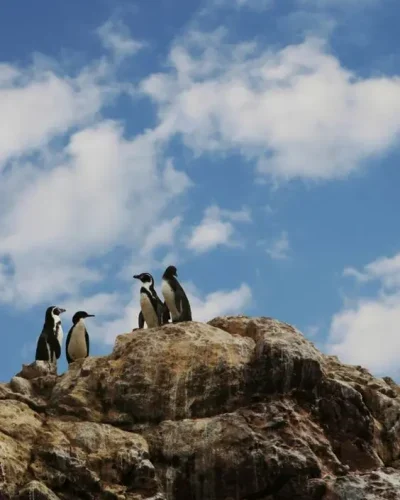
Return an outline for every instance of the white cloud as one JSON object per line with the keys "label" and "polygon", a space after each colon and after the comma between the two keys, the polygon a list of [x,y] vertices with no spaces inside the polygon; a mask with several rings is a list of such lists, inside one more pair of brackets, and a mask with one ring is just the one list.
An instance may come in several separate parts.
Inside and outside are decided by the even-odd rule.
{"label": "white cloud", "polygon": [[375,297],[360,297],[345,305],[343,309],[333,316],[326,348],[330,353],[338,355],[345,362],[363,365],[379,375],[390,374],[400,376],[398,361],[400,357],[400,339],[398,326],[400,322],[400,253],[391,258],[382,257],[366,265],[362,272],[352,268],[347,268],[343,274],[356,278],[362,284],[376,279],[381,287]]}
{"label": "white cloud", "polygon": [[233,225],[229,222],[222,222],[218,220],[204,219],[199,226],[194,229],[191,237],[188,243],[188,248],[200,253],[205,252],[220,245],[228,245],[233,232]]}
{"label": "white cloud", "polygon": [[386,257],[382,257],[366,265],[361,272],[353,268],[346,268],[343,275],[355,277],[359,282],[365,282],[375,280],[381,280],[383,284],[386,288],[400,288],[400,253],[390,258]]}
{"label": "white cloud", "polygon": [[[125,90],[131,92],[131,85],[115,80],[115,71],[118,66],[118,61],[110,61],[106,55],[75,72],[73,77],[66,73],[63,64],[37,54],[32,57],[32,63],[28,66],[24,67],[13,64],[0,63],[0,107],[2,111],[0,117],[0,170],[5,166],[6,162],[13,158],[43,150],[54,137],[62,136],[77,127],[84,127],[99,118],[99,112],[110,99]],[[98,31],[104,45],[115,53],[119,58],[136,53],[144,45],[130,38],[128,29],[120,22],[108,21]]]}
{"label": "white cloud", "polygon": [[49,69],[38,70],[34,67],[22,69],[6,65],[0,65],[0,107],[2,111],[0,115],[0,169],[4,166],[5,162],[13,156],[19,156],[44,146],[55,136],[66,132],[75,126],[87,123],[101,108],[107,88],[98,84],[96,70],[90,77],[84,68],[77,78],[61,77]]}
{"label": "white cloud", "polygon": [[[169,193],[173,195],[179,195],[185,191],[189,188],[193,186],[193,183],[187,175],[182,171],[176,170],[171,159],[167,159],[165,165],[163,173],[163,179],[165,184],[168,188]],[[154,132],[154,138],[156,138],[156,134]]]}
{"label": "white cloud", "polygon": [[[0,220],[0,257],[6,257],[11,259],[13,269],[11,273],[4,268],[1,281],[0,296],[5,300],[27,305],[62,294],[76,294],[86,282],[97,281],[102,278],[101,271],[92,271],[87,262],[93,257],[99,258],[117,246],[138,247],[171,199],[185,190],[190,185],[184,173],[176,171],[170,163],[163,167],[156,142],[150,132],[127,141],[123,136],[123,129],[115,122],[105,121],[75,133],[64,150],[60,152],[59,164],[48,170],[37,170],[33,179],[19,187],[8,200],[7,211]],[[147,240],[147,246],[154,246],[158,242]]]}
{"label": "white cloud", "polygon": [[125,24],[121,21],[113,21],[109,20],[97,30],[104,47],[114,52],[117,58],[122,58],[136,54],[138,52],[145,47],[146,44],[140,41],[134,40],[130,35],[129,30]]}
{"label": "white cloud", "polygon": [[288,258],[288,254],[290,250],[290,246],[288,236],[286,231],[282,231],[281,235],[269,246],[267,247],[266,251],[271,258],[277,260],[283,260]]}
{"label": "white cloud", "polygon": [[238,288],[230,291],[222,290],[216,291],[208,294],[203,298],[188,291],[188,296],[191,302],[192,311],[194,320],[199,321],[209,321],[215,317],[230,314],[242,314],[251,302],[252,296],[251,290],[247,284],[243,284]]}
{"label": "white cloud", "polygon": [[202,253],[222,245],[230,246],[236,243],[232,240],[235,231],[232,222],[251,222],[251,213],[247,208],[237,211],[222,209],[215,205],[206,208],[203,219],[200,224],[193,229],[191,236],[187,244],[188,248],[198,253]]}
{"label": "white cloud", "polygon": [[123,298],[118,292],[110,293],[101,292],[91,296],[71,299],[70,298],[59,305],[66,309],[66,312],[64,316],[72,320],[72,317],[77,311],[82,310],[95,315],[96,318],[100,318],[100,321],[106,317],[110,316],[114,316],[119,312]]}
{"label": "white cloud", "polygon": [[232,210],[222,209],[216,206],[214,206],[209,209],[208,213],[214,213],[215,215],[220,214],[220,216],[224,217],[234,222],[252,222],[252,218],[250,209],[248,207],[244,207],[240,210],[236,211]]}
{"label": "white cloud", "polygon": [[[180,197],[192,185],[187,175],[176,170],[171,159],[164,158],[164,144],[152,129],[128,138],[122,123],[105,119],[102,113],[111,100],[132,87],[116,78],[119,60],[138,51],[143,45],[131,38],[127,29],[122,23],[108,22],[97,31],[103,43],[113,53],[114,59],[107,54],[85,66],[76,68],[73,77],[66,72],[64,65],[40,55],[34,57],[30,67],[18,67],[12,64],[0,64],[0,177],[0,301],[11,303],[16,307],[27,307],[42,302],[71,301],[71,297],[81,298],[84,304],[86,287],[95,283],[98,289],[102,286],[109,270],[98,261],[117,249],[132,253],[132,262],[152,261],[152,252],[161,246],[170,246],[181,219],[172,212],[178,210]],[[101,293],[95,300],[105,300]]]}
{"label": "white cloud", "polygon": [[306,337],[313,338],[314,338],[317,336],[321,329],[319,325],[310,325],[305,328],[305,333]]}
{"label": "white cloud", "polygon": [[288,46],[281,50],[261,49],[254,43],[231,44],[224,41],[225,31],[221,29],[211,34],[191,32],[170,51],[169,61],[172,71],[152,75],[142,83],[142,91],[156,103],[159,117],[158,135],[165,138],[178,134],[195,153],[241,151],[244,156],[255,161],[259,172],[280,179],[306,178],[323,180],[344,177],[363,168],[367,160],[386,153],[397,143],[400,131],[400,80],[396,77],[381,77],[361,78],[342,66],[337,58],[329,52],[323,41],[311,37],[301,44]]}
{"label": "white cloud", "polygon": [[362,365],[380,375],[393,374],[399,374],[400,340],[398,324],[400,324],[400,293],[379,297],[375,299],[360,299],[355,306],[343,310],[333,316],[327,347],[329,353],[337,355],[344,362]]}
{"label": "white cloud", "polygon": [[109,345],[113,345],[115,341],[116,336],[125,333],[131,332],[133,328],[138,328],[138,317],[140,310],[139,295],[140,287],[139,283],[134,282],[131,288],[130,298],[127,302],[125,297],[120,297],[119,311],[113,318],[106,320],[97,320],[94,322],[95,326],[91,332],[91,337],[97,341]]}
{"label": "white cloud", "polygon": [[177,216],[169,220],[163,221],[152,228],[150,232],[146,235],[143,246],[141,250],[141,254],[145,255],[150,253],[154,251],[157,247],[168,245],[172,245],[174,241],[175,234],[179,227],[182,221],[182,217]]}

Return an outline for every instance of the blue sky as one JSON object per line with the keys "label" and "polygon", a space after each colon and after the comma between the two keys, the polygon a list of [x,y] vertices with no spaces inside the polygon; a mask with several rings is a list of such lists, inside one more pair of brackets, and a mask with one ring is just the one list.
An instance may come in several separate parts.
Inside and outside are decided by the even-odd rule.
{"label": "blue sky", "polygon": [[[191,2],[158,0],[137,3],[100,1],[40,2],[39,6],[17,0],[3,4],[0,25],[0,316],[4,342],[1,351],[0,380],[7,380],[34,358],[36,339],[42,328],[46,308],[52,304],[64,307],[63,326],[66,334],[75,311],[83,309],[97,317],[87,321],[94,356],[110,352],[116,335],[137,327],[139,289],[131,275],[151,271],[159,285],[165,265],[175,264],[193,305],[194,319],[206,321],[223,314],[267,315],[294,324],[324,352],[338,355],[344,361],[365,366],[378,375],[390,375],[399,380],[400,334],[400,233],[398,229],[400,170],[400,92],[397,18],[400,8],[394,1],[289,0],[217,0]],[[63,350],[59,371],[67,369]]]}

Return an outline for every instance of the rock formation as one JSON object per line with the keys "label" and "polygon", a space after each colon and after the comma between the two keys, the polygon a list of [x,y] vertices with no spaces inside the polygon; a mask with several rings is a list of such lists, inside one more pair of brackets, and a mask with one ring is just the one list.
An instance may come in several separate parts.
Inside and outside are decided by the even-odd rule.
{"label": "rock formation", "polygon": [[301,333],[289,325],[272,319],[240,316],[217,318],[205,324],[195,322],[166,325],[157,329],[141,330],[118,336],[112,354],[104,357],[90,357],[71,364],[67,372],[58,377],[44,361],[26,365],[8,384],[0,384],[0,499],[33,500],[275,500],[378,500],[400,499],[400,388],[389,378],[373,378],[365,368],[341,364],[336,357],[322,355]]}

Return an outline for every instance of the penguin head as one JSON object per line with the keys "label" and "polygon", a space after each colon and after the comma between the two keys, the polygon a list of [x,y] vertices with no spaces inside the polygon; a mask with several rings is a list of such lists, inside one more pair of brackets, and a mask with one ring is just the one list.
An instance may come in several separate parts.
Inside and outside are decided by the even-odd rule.
{"label": "penguin head", "polygon": [[65,309],[57,306],[51,306],[47,308],[46,313],[46,319],[49,319],[55,316],[59,316],[61,314],[66,311]]}
{"label": "penguin head", "polygon": [[86,313],[88,312],[83,311],[79,311],[75,313],[72,319],[73,324],[75,324],[82,319],[84,319],[90,317],[95,317],[95,315],[91,314]]}
{"label": "penguin head", "polygon": [[154,285],[154,280],[151,274],[147,273],[140,273],[142,274],[134,275],[133,278],[138,279],[144,284],[150,285]]}
{"label": "penguin head", "polygon": [[163,278],[168,279],[170,279],[174,277],[177,277],[177,269],[176,267],[171,265],[167,267],[163,275]]}

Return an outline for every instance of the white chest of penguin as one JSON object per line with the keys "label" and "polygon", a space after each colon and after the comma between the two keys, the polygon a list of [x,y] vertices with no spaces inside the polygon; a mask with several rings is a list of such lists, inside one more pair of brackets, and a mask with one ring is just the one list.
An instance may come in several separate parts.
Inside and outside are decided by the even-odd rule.
{"label": "white chest of penguin", "polygon": [[144,291],[140,295],[140,304],[142,312],[148,328],[158,327],[158,319],[157,314],[149,297]]}
{"label": "white chest of penguin", "polygon": [[57,333],[56,332],[57,339],[61,347],[62,345],[63,335],[63,331],[61,321],[58,321],[55,328]]}
{"label": "white chest of penguin", "polygon": [[168,282],[169,281],[163,280],[162,283],[162,293],[173,318],[173,319],[178,318],[180,314],[178,310],[177,309],[175,299],[175,293]]}
{"label": "white chest of penguin", "polygon": [[69,343],[68,348],[68,353],[70,357],[74,360],[86,357],[87,355],[87,348],[85,334],[85,324],[81,319],[75,326],[72,332]]}

